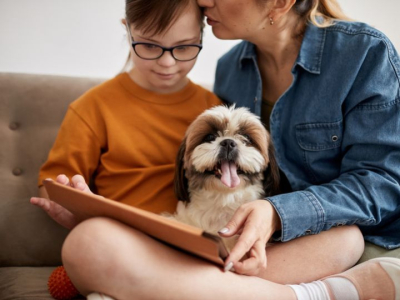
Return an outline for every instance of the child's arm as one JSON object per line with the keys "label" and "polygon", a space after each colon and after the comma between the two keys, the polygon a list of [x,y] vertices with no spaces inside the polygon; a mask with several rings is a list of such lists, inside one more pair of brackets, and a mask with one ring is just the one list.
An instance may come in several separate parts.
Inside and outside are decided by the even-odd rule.
{"label": "child's arm", "polygon": [[[51,218],[64,227],[68,229],[71,229],[77,225],[77,221],[74,215],[69,211],[63,207],[56,203],[48,199],[47,193],[44,187],[42,186],[39,191],[39,197],[33,197],[30,199],[30,203],[38,206],[44,210]],[[71,178],[71,184],[68,177],[64,175],[58,175],[56,181],[59,183],[72,186],[80,190],[85,192],[92,193],[89,188],[84,179],[81,175],[76,175]]]}

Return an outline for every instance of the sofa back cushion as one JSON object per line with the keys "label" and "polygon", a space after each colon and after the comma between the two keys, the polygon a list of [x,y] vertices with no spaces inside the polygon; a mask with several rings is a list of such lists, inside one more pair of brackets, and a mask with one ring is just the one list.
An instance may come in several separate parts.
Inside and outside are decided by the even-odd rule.
{"label": "sofa back cushion", "polygon": [[29,203],[30,196],[38,196],[37,180],[39,168],[43,164],[54,141],[60,124],[70,103],[90,88],[100,83],[103,79],[77,78],[60,76],[7,73],[0,73],[0,229],[0,266],[36,266],[57,265],[61,263],[60,255],[61,245],[68,232],[49,217],[45,212]]}

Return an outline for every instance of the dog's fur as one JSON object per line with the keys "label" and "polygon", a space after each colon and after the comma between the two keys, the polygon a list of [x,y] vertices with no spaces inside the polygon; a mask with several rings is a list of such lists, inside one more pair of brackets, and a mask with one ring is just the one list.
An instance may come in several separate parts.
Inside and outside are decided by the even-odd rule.
{"label": "dog's fur", "polygon": [[[259,199],[279,193],[280,176],[269,135],[257,116],[250,113],[248,109],[222,106],[217,106],[204,112],[189,126],[177,156],[175,178],[175,192],[180,201],[173,217],[177,220],[201,228],[210,233],[215,234],[227,224],[239,206],[247,202]],[[227,247],[231,248],[234,243],[227,241]]]}

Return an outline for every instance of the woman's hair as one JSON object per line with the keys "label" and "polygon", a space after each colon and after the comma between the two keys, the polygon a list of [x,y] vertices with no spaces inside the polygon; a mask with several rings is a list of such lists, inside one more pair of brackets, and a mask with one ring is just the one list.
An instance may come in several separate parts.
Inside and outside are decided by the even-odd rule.
{"label": "woman's hair", "polygon": [[[144,33],[157,34],[165,32],[173,23],[182,11],[189,5],[195,5],[198,7],[195,0],[126,0],[125,5],[125,17],[128,24],[133,25],[137,29],[143,31]],[[204,16],[202,11],[199,6],[198,11],[198,21],[202,29],[203,25]]]}
{"label": "woman's hair", "polygon": [[339,4],[336,0],[297,0],[293,7],[295,11],[305,23],[310,22],[315,25],[319,27],[327,27],[333,24],[335,20],[345,20],[349,21],[351,19],[345,15]]}

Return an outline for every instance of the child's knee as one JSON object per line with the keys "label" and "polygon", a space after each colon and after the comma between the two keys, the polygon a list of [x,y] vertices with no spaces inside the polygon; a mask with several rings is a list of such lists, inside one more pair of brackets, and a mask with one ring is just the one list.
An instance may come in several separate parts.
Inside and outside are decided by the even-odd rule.
{"label": "child's knee", "polygon": [[62,250],[62,256],[63,260],[72,257],[86,253],[86,252],[79,251],[83,249],[82,248],[90,250],[90,245],[93,241],[94,238],[100,238],[104,231],[107,222],[110,222],[105,218],[91,218],[80,223],[72,229],[64,242]]}
{"label": "child's knee", "polygon": [[80,292],[84,294],[95,287],[92,286],[94,282],[93,279],[95,274],[99,274],[99,268],[104,268],[103,264],[105,255],[104,250],[106,249],[100,245],[102,245],[109,234],[110,224],[115,221],[104,218],[93,218],[82,222],[75,227],[69,234],[64,242],[62,249],[62,261],[68,275],[73,283]]}

